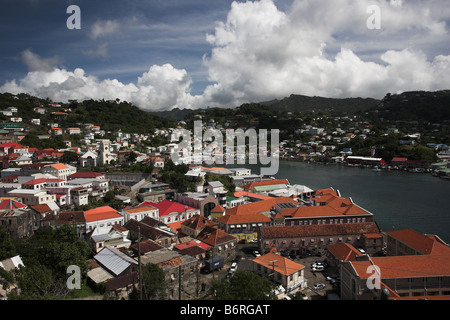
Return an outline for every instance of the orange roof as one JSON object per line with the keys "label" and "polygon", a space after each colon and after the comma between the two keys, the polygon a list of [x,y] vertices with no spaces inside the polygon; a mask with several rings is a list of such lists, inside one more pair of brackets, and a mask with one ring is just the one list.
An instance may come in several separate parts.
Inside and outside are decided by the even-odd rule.
{"label": "orange roof", "polygon": [[174,232],[179,232],[181,230],[181,226],[183,221],[178,221],[176,222],[168,223],[167,226],[171,227],[171,228],[176,231]]}
{"label": "orange roof", "polygon": [[286,276],[288,276],[304,268],[304,266],[286,258],[281,256],[278,254],[270,252],[254,259],[253,262],[257,263],[275,271]]}
{"label": "orange roof", "polygon": [[202,171],[203,170],[215,171],[226,170],[226,168],[218,167],[201,167]]}
{"label": "orange roof", "polygon": [[48,182],[46,178],[37,178],[39,179],[34,179],[26,182],[21,185],[34,185]]}
{"label": "orange roof", "polygon": [[222,230],[206,226],[197,237],[197,240],[199,240],[211,246],[214,246],[219,245],[223,243],[236,240],[234,236],[229,234]]}
{"label": "orange roof", "polygon": [[97,207],[97,208],[85,211],[84,213],[86,220],[86,222],[90,222],[109,219],[122,217],[116,210],[109,206],[104,206],[100,207]]}
{"label": "orange roof", "polygon": [[450,247],[446,245],[439,241],[436,237],[432,236],[428,236],[420,233],[411,229],[404,229],[402,230],[396,230],[387,232],[387,234],[408,245],[423,254],[450,254]]}
{"label": "orange roof", "polygon": [[338,259],[341,261],[354,261],[357,256],[361,256],[362,254],[361,252],[351,245],[346,243],[338,243],[331,245],[327,246],[327,251],[331,253]]}
{"label": "orange roof", "polygon": [[273,198],[259,201],[240,205],[226,210],[226,215],[236,215],[251,214],[263,212],[268,211],[275,206],[276,203],[299,203],[288,197],[277,197]]}
{"label": "orange roof", "polygon": [[133,208],[125,208],[124,211],[126,211],[130,213],[147,212],[145,211],[156,210],[158,209],[152,206],[148,205],[149,206],[145,206]]}
{"label": "orange roof", "polygon": [[[450,255],[446,255],[422,255],[400,256],[373,257],[371,259],[374,265],[380,268],[381,279],[424,277],[450,276]],[[373,273],[367,273],[367,268],[373,264],[369,261],[353,261],[351,264],[361,279],[368,279]]]}
{"label": "orange roof", "polygon": [[58,163],[50,165],[52,167],[58,170],[68,169],[68,166],[64,165],[66,164],[61,163]]}
{"label": "orange roof", "polygon": [[234,193],[234,197],[240,198],[239,197],[245,196],[253,198],[264,199],[273,199],[274,197],[264,195],[250,192],[246,191],[237,191]]}
{"label": "orange roof", "polygon": [[277,180],[273,180],[261,181],[253,182],[242,187],[246,190],[250,190],[255,187],[272,185],[285,184],[289,184],[288,180],[286,179],[281,179]]}
{"label": "orange roof", "polygon": [[220,205],[216,205],[211,211],[211,213],[221,213],[225,211],[225,209]]}

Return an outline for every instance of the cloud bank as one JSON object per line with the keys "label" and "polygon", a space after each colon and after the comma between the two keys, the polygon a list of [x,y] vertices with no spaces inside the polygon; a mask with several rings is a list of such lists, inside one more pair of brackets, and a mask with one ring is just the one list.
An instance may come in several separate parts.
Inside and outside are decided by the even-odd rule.
{"label": "cloud bank", "polygon": [[[412,90],[437,90],[450,88],[450,56],[436,50],[443,43],[450,43],[446,21],[450,19],[450,12],[443,0],[423,1],[381,0],[377,1],[357,0],[294,0],[291,6],[283,11],[278,8],[273,0],[252,1],[233,3],[225,21],[217,21],[213,34],[205,35],[205,40],[212,48],[203,56],[203,65],[207,70],[209,83],[202,94],[191,95],[192,80],[187,71],[173,67],[170,63],[151,66],[148,71],[137,77],[136,82],[126,84],[116,79],[99,79],[78,68],[72,71],[57,67],[57,58],[43,59],[29,50],[22,52],[22,61],[29,67],[29,72],[22,79],[9,81],[0,87],[0,91],[15,93],[23,92],[57,101],[66,101],[70,99],[119,99],[128,101],[145,110],[158,110],[175,108],[234,107],[243,103],[261,101],[284,97],[293,94],[315,95],[329,97],[370,97],[381,98],[388,92],[398,92]],[[99,21],[92,29],[89,35],[92,40],[116,33],[119,26],[113,21]],[[375,4],[380,8],[380,30],[367,28],[368,7]],[[84,53],[102,55],[105,51]]]}

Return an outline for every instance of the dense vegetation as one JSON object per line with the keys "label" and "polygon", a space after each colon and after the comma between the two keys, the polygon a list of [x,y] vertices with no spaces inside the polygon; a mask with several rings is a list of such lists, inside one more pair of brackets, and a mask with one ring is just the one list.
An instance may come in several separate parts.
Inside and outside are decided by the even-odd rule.
{"label": "dense vegetation", "polygon": [[[21,117],[25,126],[32,132],[36,134],[48,134],[49,123],[58,123],[60,127],[64,128],[77,126],[83,123],[89,123],[100,126],[100,128],[106,131],[115,131],[120,129],[124,132],[133,133],[147,133],[151,132],[156,128],[167,128],[176,125],[173,121],[150,114],[127,102],[98,100],[86,100],[81,102],[73,101],[63,104],[59,107],[50,106],[51,101],[48,99],[42,99],[25,94],[19,94],[15,96],[8,93],[4,93],[0,95],[0,105],[3,110],[9,107],[18,107],[18,112],[17,117]],[[64,112],[66,108],[71,110],[67,111],[67,119],[56,118],[50,113],[55,112]],[[39,106],[46,107],[46,112],[43,116],[38,114],[32,109]],[[42,121],[40,126],[30,125],[30,119],[38,118]],[[7,117],[0,115],[2,121],[6,121]]]}
{"label": "dense vegetation", "polygon": [[1,268],[0,278],[4,279],[9,283],[14,283],[13,278],[18,285],[21,292],[18,296],[10,295],[8,299],[60,299],[65,297],[71,293],[67,285],[67,281],[71,274],[67,273],[68,267],[73,265],[80,268],[80,274],[83,285],[81,290],[76,290],[78,294],[82,294],[87,291],[89,295],[91,291],[86,285],[86,274],[88,270],[88,259],[91,251],[86,242],[80,239],[75,228],[69,225],[64,225],[59,228],[54,230],[49,227],[42,227],[36,231],[32,237],[21,239],[9,239],[7,232],[4,228],[0,228],[0,260],[8,258],[19,254],[25,266],[15,271],[6,272]]}

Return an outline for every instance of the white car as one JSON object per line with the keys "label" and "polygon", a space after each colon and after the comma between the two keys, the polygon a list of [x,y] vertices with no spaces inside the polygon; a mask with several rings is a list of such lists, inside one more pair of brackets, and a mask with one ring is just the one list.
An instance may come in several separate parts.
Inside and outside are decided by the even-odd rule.
{"label": "white car", "polygon": [[237,267],[237,263],[235,262],[234,261],[231,265],[230,270],[230,272],[232,272],[236,271]]}
{"label": "white car", "polygon": [[313,285],[313,289],[317,291],[318,290],[324,289],[325,288],[325,284],[321,283],[317,283]]}
{"label": "white car", "polygon": [[319,271],[324,271],[325,269],[325,267],[321,265],[315,265],[317,266],[314,266],[310,269],[314,272]]}
{"label": "white car", "polygon": [[254,250],[256,251],[253,251],[253,255],[256,257],[257,257],[261,256],[260,252],[258,250]]}

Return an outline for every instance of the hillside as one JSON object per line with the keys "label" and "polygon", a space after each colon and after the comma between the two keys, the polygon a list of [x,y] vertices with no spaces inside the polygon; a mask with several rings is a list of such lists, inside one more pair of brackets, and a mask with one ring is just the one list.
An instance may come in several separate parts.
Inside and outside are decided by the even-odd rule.
{"label": "hillside", "polygon": [[316,96],[312,97],[301,95],[294,95],[294,94],[281,100],[276,100],[261,102],[260,104],[267,106],[275,110],[283,112],[309,112],[313,111],[317,112],[320,111],[330,113],[342,113],[340,112],[353,113],[363,111],[375,107],[379,102],[378,100],[370,98],[343,98],[345,99],[318,97]]}
{"label": "hillside", "polygon": [[[83,123],[89,123],[100,126],[100,128],[106,131],[112,131],[120,129],[124,132],[133,133],[147,133],[151,131],[155,128],[166,128],[175,125],[171,120],[150,114],[127,102],[96,100],[86,100],[82,102],[71,101],[70,103],[61,103],[59,108],[50,104],[53,102],[48,99],[42,99],[25,94],[20,94],[15,96],[8,93],[0,94],[0,109],[4,110],[9,107],[17,107],[18,111],[17,116],[22,118],[22,125],[41,133],[47,133],[49,123],[56,123],[63,128],[78,126]],[[39,106],[45,107],[45,114],[41,115],[32,110]],[[51,112],[64,112],[68,114],[65,118],[57,117]],[[29,124],[32,119],[40,119],[42,125],[38,126]],[[8,117],[1,115],[3,121],[7,121]]]}
{"label": "hillside", "polygon": [[[274,100],[256,103],[246,103],[235,108],[225,109],[232,113],[239,108],[251,105],[257,105],[266,110],[272,110],[277,113],[284,114],[291,112],[297,114],[303,113],[322,112],[330,114],[353,113],[362,112],[375,107],[379,104],[379,100],[368,98],[349,98],[341,99],[337,98],[311,97],[300,95],[292,95],[280,100]],[[201,113],[205,114],[216,113],[219,108],[197,109],[198,110],[176,108],[169,111],[162,111],[148,112],[154,115],[176,121],[192,119],[192,113]]]}
{"label": "hillside", "polygon": [[377,111],[377,117],[386,120],[406,122],[415,122],[424,123],[422,122],[437,123],[450,122],[450,90],[445,90],[436,92],[416,91],[406,92],[399,94],[387,94],[380,103],[379,106],[370,111]]}

